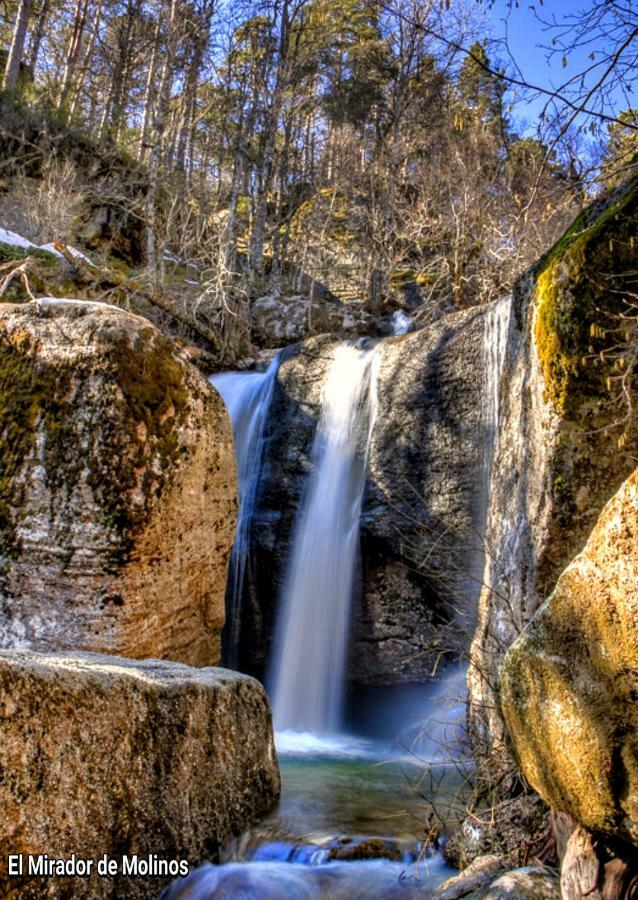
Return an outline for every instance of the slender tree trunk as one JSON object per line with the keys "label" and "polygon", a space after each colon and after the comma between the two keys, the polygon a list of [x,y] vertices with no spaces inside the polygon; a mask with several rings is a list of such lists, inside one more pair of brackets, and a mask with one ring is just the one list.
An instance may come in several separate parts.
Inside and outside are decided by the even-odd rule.
{"label": "slender tree trunk", "polygon": [[93,52],[97,39],[101,22],[103,6],[103,0],[99,0],[98,4],[94,12],[94,19],[89,38],[85,45],[81,60],[78,67],[78,74],[73,87],[72,95],[69,106],[69,114],[70,118],[74,117],[76,113],[82,93]]}
{"label": "slender tree trunk", "polygon": [[45,31],[47,19],[50,8],[50,0],[44,0],[36,21],[35,27],[33,31],[29,55],[28,64],[34,78],[40,48]]}
{"label": "slender tree trunk", "polygon": [[58,107],[62,108],[66,103],[73,86],[73,80],[82,49],[82,43],[88,12],[89,0],[78,0],[75,11],[71,35],[59,98]]}
{"label": "slender tree trunk", "polygon": [[146,242],[147,264],[158,284],[161,279],[163,268],[163,259],[157,256],[157,203],[161,166],[164,153],[165,132],[167,123],[174,69],[176,0],[164,0],[162,7],[162,17],[167,23],[167,40],[161,72],[149,159],[149,184],[145,206],[146,222]]}
{"label": "slender tree trunk", "polygon": [[161,15],[159,15],[153,41],[153,45],[146,83],[143,105],[144,113],[138,158],[141,162],[146,159],[149,148],[149,140],[151,131],[155,101],[155,92],[160,53],[161,33]]}
{"label": "slender tree trunk", "polygon": [[22,60],[30,15],[32,7],[32,0],[20,0],[10,48],[5,70],[4,87],[5,90],[13,90],[17,85],[20,67]]}

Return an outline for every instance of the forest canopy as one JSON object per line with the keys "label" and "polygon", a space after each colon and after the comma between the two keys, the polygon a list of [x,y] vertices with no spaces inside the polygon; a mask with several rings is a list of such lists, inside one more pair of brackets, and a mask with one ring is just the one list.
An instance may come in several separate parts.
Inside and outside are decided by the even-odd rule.
{"label": "forest canopy", "polygon": [[[211,0],[5,0],[1,28],[5,67],[1,125],[3,142],[16,158],[3,165],[14,176],[30,176],[38,151],[60,214],[59,241],[73,210],[91,192],[92,168],[67,162],[60,149],[69,133],[91,143],[96,158],[116,152],[129,170],[127,184],[109,188],[142,234],[140,255],[153,286],[167,288],[167,259],[185,265],[197,316],[216,324],[232,342],[248,330],[250,302],[272,289],[358,299],[374,315],[393,305],[419,305],[419,317],[484,303],[510,290],[516,276],[547,249],[595,192],[622,179],[635,163],[637,118],[630,102],[638,25],[631,4],[593,2],[581,14],[548,21],[548,53],[576,60],[561,85],[530,86],[489,28],[491,5],[454,0],[266,0],[219,3]],[[546,102],[536,130],[521,123],[526,101],[535,92]]]}

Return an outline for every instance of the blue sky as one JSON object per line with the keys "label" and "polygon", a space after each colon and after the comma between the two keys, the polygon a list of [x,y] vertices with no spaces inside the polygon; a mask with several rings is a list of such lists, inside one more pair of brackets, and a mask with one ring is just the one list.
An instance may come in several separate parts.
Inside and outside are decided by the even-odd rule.
{"label": "blue sky", "polygon": [[[578,51],[568,57],[566,69],[562,64],[562,54],[558,53],[549,61],[546,47],[551,44],[553,31],[547,31],[535,13],[546,21],[554,19],[564,21],[584,9],[591,9],[592,3],[587,0],[546,0],[542,5],[536,0],[520,0],[518,9],[506,0],[497,0],[485,11],[495,38],[506,39],[511,53],[526,80],[544,87],[557,87],[568,77],[588,64],[588,54],[594,47]],[[522,117],[531,129],[535,124],[545,102],[542,98],[529,100],[516,110],[517,118]],[[626,106],[624,98],[617,96],[618,111]],[[508,71],[513,71],[513,64],[509,60]],[[507,62],[507,57],[503,52],[501,62]]]}

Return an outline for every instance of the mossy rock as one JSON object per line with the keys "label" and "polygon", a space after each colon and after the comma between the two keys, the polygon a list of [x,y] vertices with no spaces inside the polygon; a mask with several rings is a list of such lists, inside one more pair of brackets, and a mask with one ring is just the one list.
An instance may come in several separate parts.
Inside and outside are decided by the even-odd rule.
{"label": "mossy rock", "polygon": [[619,343],[620,316],[631,311],[627,274],[635,270],[638,257],[636,234],[638,222],[638,178],[626,185],[604,205],[596,204],[583,212],[549,253],[541,260],[536,273],[536,304],[534,337],[546,387],[546,397],[559,415],[577,420],[583,403],[593,398],[613,399],[609,380],[613,373],[608,356],[610,349]]}
{"label": "mossy rock", "polygon": [[77,648],[144,658],[170,658],[196,665],[218,664],[227,565],[236,519],[236,482],[230,423],[220,398],[166,337],[145,320],[105,304],[52,301],[0,306],[0,551],[2,562],[0,644],[46,650]]}
{"label": "mossy rock", "polygon": [[634,473],[606,506],[583,551],[559,578],[556,588],[508,652],[501,669],[500,703],[519,762],[528,781],[551,807],[567,813],[590,830],[624,838],[638,845],[638,634],[638,471]]}
{"label": "mossy rock", "polygon": [[[21,481],[16,477],[28,455],[36,452],[37,441],[48,482],[57,494],[69,494],[85,466],[89,470],[88,482],[99,500],[106,523],[126,537],[142,522],[153,496],[159,496],[175,464],[186,451],[180,442],[179,431],[188,416],[190,389],[187,380],[187,365],[176,356],[172,343],[153,327],[138,320],[134,329],[129,328],[130,317],[113,309],[93,352],[66,355],[50,350],[38,334],[37,319],[41,317],[50,323],[63,312],[70,335],[76,331],[72,324],[96,310],[95,332],[100,333],[99,307],[81,304],[75,309],[51,306],[38,308],[36,303],[20,307],[4,306],[11,327],[0,327],[0,458],[3,466],[0,481],[0,537],[4,556],[18,551],[14,538],[16,516],[20,516]],[[86,444],[87,415],[95,424],[96,445],[90,454],[75,453],[72,448]],[[91,408],[87,409],[86,394],[101,386]],[[143,500],[132,505],[129,494],[134,490]],[[15,324],[18,310],[22,313],[22,327]],[[123,327],[114,324],[119,314]]]}

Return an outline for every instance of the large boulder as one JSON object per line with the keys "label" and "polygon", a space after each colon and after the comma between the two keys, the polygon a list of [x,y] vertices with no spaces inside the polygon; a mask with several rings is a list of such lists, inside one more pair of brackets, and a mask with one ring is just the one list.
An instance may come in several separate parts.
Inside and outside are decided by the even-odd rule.
{"label": "large boulder", "polygon": [[[192,668],[176,663],[148,660],[140,662],[88,653],[38,653],[26,651],[0,651],[0,885],[0,892],[4,898],[140,898],[152,898],[180,872],[167,867],[167,861],[185,861],[192,867],[208,859],[217,860],[220,843],[269,810],[279,797],[280,784],[267,697],[261,685],[249,677],[221,669]],[[49,860],[92,859],[90,877],[29,877],[28,855],[35,857],[46,854]],[[97,863],[105,854],[118,865],[114,877],[98,877]],[[8,875],[8,856],[22,854],[23,878]]]}
{"label": "large boulder", "polygon": [[[489,549],[470,673],[470,690],[474,733],[488,744],[503,749],[506,739],[496,699],[499,667],[506,652],[555,585],[560,573],[583,547],[603,507],[635,467],[636,421],[627,422],[622,379],[631,356],[622,347],[631,329],[631,300],[627,273],[636,270],[636,254],[634,238],[638,216],[638,181],[619,189],[612,197],[585,210],[554,248],[518,282],[515,290],[500,388],[499,430],[493,459],[486,542]],[[507,766],[507,754],[499,754]]]}
{"label": "large boulder", "polygon": [[222,402],[203,377],[175,352],[173,344],[146,321],[111,306],[73,301],[46,301],[0,306],[0,602],[0,646],[45,649],[77,648],[141,658],[155,656],[202,666],[219,662],[227,560],[235,525],[236,509],[234,456],[229,423]]}
{"label": "large boulder", "polygon": [[522,769],[529,782],[551,806],[566,813],[590,830],[624,838],[638,846],[638,482],[637,470],[604,509],[584,549],[559,578],[556,588],[506,655],[501,674],[501,707]]}
{"label": "large boulder", "polygon": [[[386,340],[379,347],[378,410],[370,447],[368,474],[362,513],[362,558],[352,633],[351,678],[363,686],[426,680],[438,661],[469,647],[481,577],[483,553],[481,536],[486,504],[485,461],[490,452],[491,409],[485,338],[494,308],[466,311],[445,317],[424,330]],[[322,389],[339,339],[321,335],[283,353],[268,419],[268,438],[261,471],[259,495],[252,529],[251,572],[243,601],[239,659],[242,667],[254,674],[262,674],[284,579],[294,519],[312,462],[310,452],[320,411]]]}

